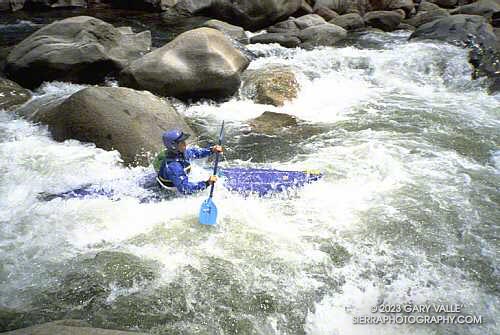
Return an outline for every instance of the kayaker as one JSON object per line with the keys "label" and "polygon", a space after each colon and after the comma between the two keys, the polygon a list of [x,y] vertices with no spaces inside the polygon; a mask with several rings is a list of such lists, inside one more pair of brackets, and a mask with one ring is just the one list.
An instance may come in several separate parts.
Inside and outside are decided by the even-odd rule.
{"label": "kayaker", "polygon": [[193,159],[198,159],[207,157],[216,152],[223,153],[223,148],[218,145],[206,148],[201,148],[193,146],[187,146],[186,141],[191,135],[178,129],[173,129],[163,133],[162,138],[166,149],[157,155],[154,160],[153,165],[158,175],[157,180],[162,187],[171,190],[176,190],[184,195],[195,193],[205,189],[209,186],[217,181],[217,176],[212,175],[207,181],[190,182],[188,176],[191,169],[190,162]]}

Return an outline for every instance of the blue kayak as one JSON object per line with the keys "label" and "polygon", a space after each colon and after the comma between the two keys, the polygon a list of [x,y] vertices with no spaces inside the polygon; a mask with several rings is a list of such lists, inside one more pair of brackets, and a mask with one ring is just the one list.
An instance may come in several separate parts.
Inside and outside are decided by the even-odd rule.
{"label": "blue kayak", "polygon": [[[218,172],[222,186],[230,191],[233,191],[246,196],[253,194],[262,197],[292,189],[300,188],[306,184],[316,181],[322,177],[321,173],[317,171],[287,171],[271,169],[241,168],[221,168]],[[128,195],[109,187],[105,187],[97,185],[84,185],[84,186],[65,192],[54,194],[41,194],[40,197],[45,200],[49,201],[56,198],[66,199],[75,198],[85,198],[102,196],[118,200],[121,195]],[[159,201],[165,199],[171,198],[175,193],[164,189],[156,182],[156,173],[150,173],[139,179],[138,184],[147,191],[148,195],[141,197],[141,202]]]}

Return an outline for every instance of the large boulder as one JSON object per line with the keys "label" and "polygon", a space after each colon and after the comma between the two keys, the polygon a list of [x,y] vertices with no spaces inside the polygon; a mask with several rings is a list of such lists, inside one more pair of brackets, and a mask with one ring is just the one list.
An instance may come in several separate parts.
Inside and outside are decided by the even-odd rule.
{"label": "large boulder", "polygon": [[119,80],[121,85],[139,89],[145,89],[163,96],[173,96],[181,98],[222,98],[230,96],[238,90],[241,81],[240,74],[249,66],[249,60],[242,52],[235,48],[232,42],[220,31],[209,28],[198,28],[182,34],[166,45],[133,62],[125,69],[120,74]]}
{"label": "large boulder", "polygon": [[453,15],[458,14],[479,15],[484,17],[490,20],[495,12],[500,12],[500,1],[496,0],[479,0],[479,1],[466,5],[458,7],[450,12]]}
{"label": "large boulder", "polygon": [[420,4],[417,11],[416,15],[408,19],[404,20],[404,23],[408,24],[415,27],[418,27],[422,25],[444,17],[450,16],[449,12],[446,10],[433,3],[425,1]]}
{"label": "large boulder", "polygon": [[354,30],[360,29],[365,27],[365,24],[363,19],[359,14],[355,13],[348,13],[350,14],[345,14],[337,17],[329,21],[329,23],[331,23],[341,27],[349,31]]}
{"label": "large boulder", "polygon": [[405,11],[408,16],[415,7],[413,0],[368,0],[367,7],[368,11],[390,11],[400,9]]}
{"label": "large boulder", "polygon": [[484,17],[475,15],[469,15],[457,14],[430,22],[419,27],[410,37],[410,39],[427,39],[443,41],[456,45],[470,49],[470,62],[476,69],[476,76],[486,75],[495,83],[493,87],[498,87],[498,83],[500,70],[500,51],[498,48],[498,41],[492,27]]}
{"label": "large boulder", "polygon": [[107,150],[117,149],[125,163],[148,165],[146,152],[159,152],[163,147],[161,136],[164,131],[171,128],[180,128],[193,133],[182,117],[175,110],[170,103],[164,101],[148,92],[118,87],[89,87],[75,93],[53,109],[35,113],[30,116],[31,121],[46,123],[55,140],[62,141],[69,139],[75,139],[85,142],[93,142],[97,147]]}
{"label": "large boulder", "polygon": [[297,97],[299,86],[292,68],[285,66],[271,66],[257,70],[246,70],[241,91],[243,95],[251,98],[257,103],[264,104],[268,104],[276,106],[282,106],[287,101],[289,101]]}
{"label": "large boulder", "polygon": [[111,0],[112,6],[116,8],[132,9],[145,10],[156,10],[154,11],[164,10],[176,4],[176,0]]}
{"label": "large boulder", "polygon": [[297,11],[301,6],[302,0],[251,0],[244,1],[224,0],[179,0],[174,6],[167,8],[163,15],[164,20],[171,22],[175,17],[197,16],[201,15],[219,19],[242,27],[251,30],[257,30],[271,25],[288,17]]}
{"label": "large boulder", "polygon": [[300,31],[299,37],[302,42],[299,46],[305,49],[309,49],[313,48],[317,46],[333,46],[338,42],[344,39],[347,35],[347,31],[343,28],[333,24],[329,23],[313,26]]}
{"label": "large boulder", "polygon": [[398,27],[402,20],[402,18],[400,14],[393,11],[375,11],[367,13],[364,17],[365,25],[380,29],[384,31],[394,31]]}
{"label": "large boulder", "polygon": [[25,87],[32,88],[36,87],[45,81],[70,81],[76,83],[100,83],[107,74],[120,71],[132,61],[140,57],[150,49],[151,43],[151,33],[147,31],[137,34],[124,30],[120,30],[105,22],[96,18],[85,16],[78,16],[55,22],[44,27],[34,33],[13,48],[7,58],[4,71],[8,77]]}
{"label": "large boulder", "polygon": [[7,79],[0,77],[0,110],[12,110],[21,105],[30,99],[31,95],[30,91],[23,88],[17,84]]}

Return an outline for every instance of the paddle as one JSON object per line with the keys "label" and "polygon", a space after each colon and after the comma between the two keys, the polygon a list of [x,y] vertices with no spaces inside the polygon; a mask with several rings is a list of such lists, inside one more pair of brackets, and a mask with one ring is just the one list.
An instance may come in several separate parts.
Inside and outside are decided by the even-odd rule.
{"label": "paddle", "polygon": [[[199,220],[200,224],[209,225],[215,225],[217,218],[217,208],[215,204],[212,200],[214,189],[214,184],[212,184],[211,187],[209,198],[204,201],[201,206],[199,214]],[[213,175],[217,175],[217,171],[219,159],[219,152],[217,152],[216,155],[214,167]],[[219,145],[222,145],[223,138],[224,122],[223,120],[221,127],[219,138]]]}

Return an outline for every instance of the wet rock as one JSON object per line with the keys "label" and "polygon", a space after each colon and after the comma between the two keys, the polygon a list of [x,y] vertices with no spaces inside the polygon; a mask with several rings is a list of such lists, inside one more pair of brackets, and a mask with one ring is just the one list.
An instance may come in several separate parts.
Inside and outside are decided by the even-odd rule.
{"label": "wet rock", "polygon": [[277,132],[284,128],[297,126],[298,122],[295,117],[288,114],[283,113],[279,113],[266,111],[260,116],[249,121],[248,123],[250,127],[246,132],[252,132],[264,134],[272,134]]}
{"label": "wet rock", "polygon": [[0,11],[11,11],[13,12],[19,10],[23,8],[25,3],[25,0],[0,0]]}
{"label": "wet rock", "polygon": [[416,15],[410,18],[403,21],[405,23],[415,27],[419,27],[422,25],[444,17],[450,16],[448,11],[432,3],[428,2],[422,2],[418,8]]}
{"label": "wet rock", "polygon": [[251,98],[257,103],[264,104],[268,104],[276,106],[282,106],[287,101],[289,101],[297,97],[299,86],[292,68],[285,66],[271,66],[263,69],[249,71],[246,77],[243,81],[242,94]]}
{"label": "wet rock", "polygon": [[271,25],[287,18],[298,10],[302,4],[302,0],[264,0],[242,1],[220,0],[179,0],[173,7],[167,8],[163,15],[166,20],[170,21],[175,17],[184,17],[204,15],[237,25],[249,30],[257,30]]}
{"label": "wet rock", "polygon": [[303,0],[302,0],[299,8],[296,12],[292,14],[292,16],[297,17],[306,16],[304,15],[312,14],[313,12],[312,6],[308,4],[307,1]]}
{"label": "wet rock", "polygon": [[294,20],[295,23],[300,30],[306,29],[306,28],[319,25],[326,23],[326,21],[320,16],[316,14],[310,14],[298,18]]}
{"label": "wet rock", "polygon": [[151,33],[147,31],[137,34],[124,33],[104,21],[89,16],[78,16],[54,22],[38,30],[13,48],[7,58],[4,70],[7,76],[25,87],[32,88],[36,87],[45,81],[68,81],[78,83],[101,83],[106,75],[120,70],[127,66],[131,61],[138,58],[150,49],[151,41]]}
{"label": "wet rock", "polygon": [[68,334],[75,335],[146,335],[146,333],[122,331],[123,330],[117,330],[103,329],[87,327],[71,321],[72,320],[61,320],[57,321],[51,322],[16,330],[5,333],[7,335],[70,335]]}
{"label": "wet rock", "polygon": [[317,46],[332,46],[343,39],[347,36],[347,31],[343,28],[333,24],[329,23],[319,25],[310,27],[305,29],[300,32],[299,37],[302,42],[299,46],[305,49],[310,49]]}
{"label": "wet rock", "polygon": [[413,0],[380,0],[376,1],[372,0],[373,1],[368,1],[367,11],[391,11],[400,9],[404,11],[406,16],[410,14],[415,7]]}
{"label": "wet rock", "polygon": [[396,29],[397,30],[402,30],[415,31],[416,28],[413,26],[405,23],[401,23]]}
{"label": "wet rock", "polygon": [[260,34],[252,37],[250,40],[251,43],[259,43],[266,44],[275,43],[279,44],[284,47],[293,48],[298,46],[301,42],[297,35],[298,34],[280,33],[267,33],[263,34]]}
{"label": "wet rock", "polygon": [[458,14],[479,15],[484,17],[490,20],[495,12],[500,12],[500,2],[493,0],[479,0],[479,1],[466,5],[458,7],[449,13],[453,15]]}
{"label": "wet rock", "polygon": [[21,105],[27,101],[31,98],[31,92],[23,88],[14,82],[4,78],[0,77],[0,110],[12,110]]}
{"label": "wet rock", "polygon": [[487,76],[491,79],[493,83],[491,87],[494,92],[498,81],[500,70],[500,52],[498,48],[498,42],[492,27],[483,16],[458,14],[436,20],[421,26],[410,36],[410,39],[430,39],[443,41],[460,46],[469,48],[471,50],[470,57],[470,62],[476,69],[475,76]]}
{"label": "wet rock", "polygon": [[300,30],[295,21],[295,18],[289,18],[289,19],[277,23],[271,26],[266,29],[268,33],[292,33],[297,32]]}
{"label": "wet rock", "polygon": [[350,31],[360,29],[366,26],[363,19],[359,14],[355,13],[351,13],[349,14],[345,14],[331,20],[329,22]]}
{"label": "wet rock", "polygon": [[249,59],[241,52],[233,46],[232,42],[220,31],[209,28],[198,28],[182,34],[166,45],[133,62],[120,73],[119,81],[121,85],[139,89],[145,89],[160,95],[182,98],[222,98],[230,96],[237,91],[240,85],[240,74],[245,70],[249,63]]}
{"label": "wet rock", "polygon": [[392,11],[375,11],[367,13],[364,17],[365,25],[380,29],[384,31],[394,31],[402,21],[400,14]]}
{"label": "wet rock", "polygon": [[317,0],[313,8],[315,11],[321,7],[325,7],[330,9],[339,14],[343,14],[355,12],[358,12],[359,10],[357,1],[345,0]]}
{"label": "wet rock", "polygon": [[75,139],[85,142],[93,142],[97,147],[107,150],[118,150],[126,164],[149,164],[145,152],[158,152],[164,147],[160,136],[166,129],[175,128],[181,128],[193,133],[182,117],[175,110],[170,104],[147,92],[118,87],[89,87],[72,95],[53,109],[38,111],[29,116],[30,120],[47,124],[54,138],[58,141],[63,141],[67,139]]}
{"label": "wet rock", "polygon": [[47,8],[51,8],[74,7],[87,7],[88,3],[88,0],[27,0],[25,4],[25,7],[30,8],[40,8],[38,7]]}
{"label": "wet rock", "polygon": [[329,255],[330,259],[335,266],[340,267],[344,266],[350,259],[351,255],[346,248],[339,244],[331,241],[325,241],[321,243],[321,244],[319,249],[323,252]]}
{"label": "wet rock", "polygon": [[218,30],[222,32],[231,38],[241,43],[246,44],[250,41],[249,40],[243,28],[215,19],[212,19],[205,22],[202,26],[205,27],[214,29]]}
{"label": "wet rock", "polygon": [[452,8],[458,4],[458,0],[425,0],[431,3],[433,3],[439,6],[439,7],[448,8]]}
{"label": "wet rock", "polygon": [[314,11],[314,13],[324,18],[326,20],[324,21],[329,21],[339,16],[336,12],[328,8],[329,7],[319,6],[321,7],[317,7]]}
{"label": "wet rock", "polygon": [[156,11],[165,10],[175,5],[177,1],[175,0],[116,0],[111,0],[111,3],[114,8],[135,9],[138,10],[151,10]]}

